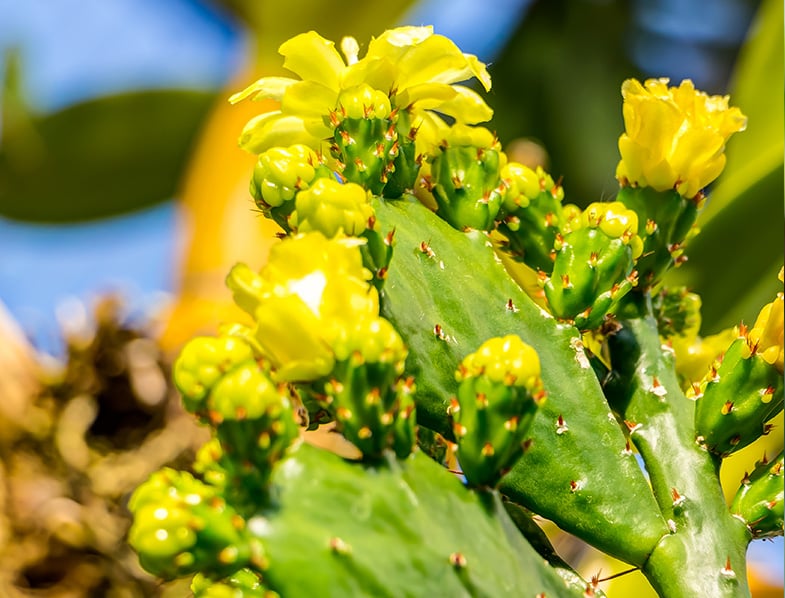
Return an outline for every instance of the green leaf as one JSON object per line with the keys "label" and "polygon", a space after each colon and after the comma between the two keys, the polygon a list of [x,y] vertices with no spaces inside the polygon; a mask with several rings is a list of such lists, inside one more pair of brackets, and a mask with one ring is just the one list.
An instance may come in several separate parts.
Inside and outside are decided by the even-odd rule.
{"label": "green leaf", "polygon": [[211,92],[183,90],[157,90],[126,93],[83,102],[47,116],[30,116],[15,102],[12,110],[4,110],[4,126],[0,154],[0,216],[26,221],[62,223],[106,217],[146,207],[173,197],[199,128],[216,96]]}

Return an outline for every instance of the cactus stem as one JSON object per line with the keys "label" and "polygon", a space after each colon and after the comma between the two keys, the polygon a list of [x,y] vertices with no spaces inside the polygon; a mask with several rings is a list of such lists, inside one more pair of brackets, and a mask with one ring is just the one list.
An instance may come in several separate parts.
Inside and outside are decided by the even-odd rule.
{"label": "cactus stem", "polygon": [[556,424],[556,432],[558,436],[568,431],[569,429],[562,415],[563,414],[559,414]]}

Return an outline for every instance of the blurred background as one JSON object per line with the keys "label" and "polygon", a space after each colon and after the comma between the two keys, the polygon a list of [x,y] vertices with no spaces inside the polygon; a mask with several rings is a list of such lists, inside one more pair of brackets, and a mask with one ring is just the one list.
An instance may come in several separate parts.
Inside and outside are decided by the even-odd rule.
{"label": "blurred background", "polygon": [[[192,334],[212,331],[232,310],[222,282],[229,265],[241,259],[258,268],[264,261],[274,228],[254,212],[246,184],[254,160],[235,146],[242,124],[261,109],[259,104],[230,107],[226,98],[259,76],[281,73],[277,46],[292,35],[312,28],[334,41],[351,34],[362,43],[391,25],[427,23],[488,64],[494,86],[486,100],[496,112],[491,125],[507,148],[544,162],[554,177],[563,176],[568,201],[582,205],[615,195],[616,142],[622,129],[620,83],[627,77],[691,78],[699,88],[713,94],[727,94],[749,117],[749,129],[729,142],[727,170],[714,187],[700,221],[703,232],[690,247],[688,264],[674,275],[673,282],[688,285],[703,295],[705,335],[754,318],[760,306],[774,297],[783,248],[783,5],[779,0],[495,0],[492,11],[483,0],[389,0],[385,2],[294,0],[271,2],[247,0],[0,0],[0,336],[16,339],[0,353],[0,365],[39,368],[41,363],[60,364],[59,378],[50,384],[18,378],[17,388],[36,389],[39,396],[99,391],[62,386],[63,363],[73,369],[90,361],[96,380],[124,376],[135,394],[146,379],[142,424],[160,432],[170,411],[149,397],[154,363],[160,384],[167,385],[166,359]],[[783,542],[756,542],[751,549],[751,568],[759,596],[782,594]],[[128,349],[135,357],[121,373],[94,364],[97,346],[110,340],[127,348],[137,336],[116,332],[136,327],[157,340],[156,350]],[[602,568],[605,575],[621,569],[584,550],[574,549],[571,562],[588,578]],[[117,455],[118,446],[100,450],[91,444],[85,458],[65,458],[67,467],[97,468],[95,454]],[[640,580],[628,575],[607,589],[613,596],[639,590]],[[131,411],[123,408],[103,421],[107,438]],[[29,575],[26,584],[55,587],[54,577]],[[15,436],[56,434],[42,423]],[[139,363],[148,364],[147,377],[139,377]],[[4,539],[21,536],[7,528]],[[14,411],[6,408],[5,418],[13,422]],[[113,492],[120,505],[122,488]]]}

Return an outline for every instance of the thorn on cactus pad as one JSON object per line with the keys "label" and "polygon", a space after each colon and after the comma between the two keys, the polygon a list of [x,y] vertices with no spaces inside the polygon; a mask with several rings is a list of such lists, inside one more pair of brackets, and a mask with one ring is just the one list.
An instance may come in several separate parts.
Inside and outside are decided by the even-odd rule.
{"label": "thorn on cactus pad", "polygon": [[726,402],[725,402],[721,409],[722,416],[723,415],[728,415],[733,409],[734,405],[732,401],[728,401]]}
{"label": "thorn on cactus pad", "polygon": [[761,401],[765,404],[770,403],[772,399],[775,392],[775,388],[773,386],[769,386],[761,391]]}
{"label": "thorn on cactus pad", "polygon": [[334,537],[330,539],[329,544],[330,549],[336,554],[343,555],[347,555],[351,554],[351,546],[339,537]]}
{"label": "thorn on cactus pad", "polygon": [[436,323],[433,330],[435,336],[440,340],[445,340],[446,336],[440,324]]}
{"label": "thorn on cactus pad", "polygon": [[663,397],[667,394],[667,390],[660,382],[655,375],[652,379],[652,385],[649,391],[653,394],[658,397]]}
{"label": "thorn on cactus pad", "polygon": [[729,579],[735,579],[736,575],[731,565],[730,556],[728,556],[726,562],[724,566],[720,572],[723,577]]}
{"label": "thorn on cactus pad", "polygon": [[490,457],[494,455],[495,454],[495,450],[493,446],[490,442],[486,442],[483,446],[481,450],[481,454],[485,457]]}
{"label": "thorn on cactus pad", "polygon": [[519,311],[517,307],[514,304],[511,298],[509,298],[507,303],[506,305],[506,309],[514,313]]}
{"label": "thorn on cactus pad", "polygon": [[449,559],[450,564],[457,569],[464,569],[467,565],[467,561],[466,557],[462,554],[458,552],[453,552],[455,553],[450,554]]}
{"label": "thorn on cactus pad", "polygon": [[563,434],[569,430],[569,429],[561,413],[559,415],[556,422],[556,434],[559,435]]}

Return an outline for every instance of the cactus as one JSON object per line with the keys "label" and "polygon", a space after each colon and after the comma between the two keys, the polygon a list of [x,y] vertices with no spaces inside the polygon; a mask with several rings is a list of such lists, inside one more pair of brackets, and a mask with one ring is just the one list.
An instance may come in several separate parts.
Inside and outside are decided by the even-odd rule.
{"label": "cactus", "polygon": [[[703,382],[693,384],[697,359],[682,367],[685,350],[698,342],[700,299],[683,289],[662,289],[663,277],[681,262],[708,184],[722,171],[724,142],[746,122],[740,110],[694,89],[689,81],[670,88],[666,80],[626,81],[622,87],[626,132],[621,136],[618,198],[582,208],[563,203],[564,189],[548,173],[508,161],[496,137],[482,126],[493,114],[477,92],[458,84],[476,77],[487,90],[491,81],[482,63],[427,27],[401,27],[371,40],[362,59],[357,41],[345,37],[340,48],[312,31],[289,40],[279,50],[296,78],[264,77],[231,99],[274,98],[281,108],[251,120],[240,137],[241,146],[261,157],[250,189],[265,214],[282,226],[281,240],[259,273],[238,263],[226,282],[247,319],[227,326],[217,338],[196,338],[183,349],[174,370],[186,406],[214,435],[198,455],[194,475],[168,470],[155,474],[133,494],[131,542],[145,568],[165,578],[189,576],[196,596],[425,595],[472,596],[602,596],[599,575],[585,581],[558,556],[533,516],[540,515],[606,553],[639,569],[662,597],[748,596],[744,555],[751,539],[782,534],[782,455],[746,476],[730,510],[719,487],[718,473],[723,457],[767,432],[767,422],[782,409],[782,296],[764,308],[752,329],[740,326]],[[311,444],[311,431],[327,423],[354,447],[353,456],[342,456]],[[716,337],[703,352],[713,360]],[[532,293],[532,278],[545,293]]]}

